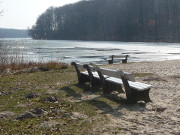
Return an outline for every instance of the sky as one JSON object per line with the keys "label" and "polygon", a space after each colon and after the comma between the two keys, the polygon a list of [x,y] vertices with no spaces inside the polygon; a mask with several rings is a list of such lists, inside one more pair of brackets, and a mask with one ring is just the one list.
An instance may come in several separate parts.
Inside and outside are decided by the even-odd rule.
{"label": "sky", "polygon": [[0,28],[6,28],[23,29],[27,29],[28,27],[30,28],[36,23],[37,17],[43,13],[44,12],[50,7],[52,6],[55,7],[59,7],[67,4],[74,3],[79,1],[81,0],[0,0],[0,9],[3,9],[3,13],[4,14],[0,15]]}

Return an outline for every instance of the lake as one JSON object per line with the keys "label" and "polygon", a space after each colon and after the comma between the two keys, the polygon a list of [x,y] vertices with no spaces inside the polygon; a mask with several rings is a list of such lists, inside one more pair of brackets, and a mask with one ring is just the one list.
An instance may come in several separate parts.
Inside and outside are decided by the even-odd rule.
{"label": "lake", "polygon": [[[178,43],[157,43],[135,42],[125,42],[103,41],[78,41],[56,40],[44,40],[22,39],[2,39],[6,42],[6,44],[1,47],[3,47],[6,45],[11,45],[12,50],[14,49],[19,51],[17,52],[21,54],[22,54],[23,58],[29,61],[41,61],[45,62],[51,60],[53,60],[61,62],[70,63],[73,61],[84,63],[106,64],[107,63],[106,59],[111,55],[127,54],[130,55],[129,62],[146,61],[156,61],[167,60],[180,59],[180,44]],[[10,53],[9,51],[9,56],[16,55],[17,51],[12,51]]]}

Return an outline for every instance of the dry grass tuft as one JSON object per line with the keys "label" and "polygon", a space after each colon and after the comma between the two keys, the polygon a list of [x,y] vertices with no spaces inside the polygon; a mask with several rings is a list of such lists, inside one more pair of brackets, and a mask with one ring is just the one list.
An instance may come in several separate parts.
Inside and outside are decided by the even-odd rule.
{"label": "dry grass tuft", "polygon": [[0,71],[3,72],[5,70],[10,69],[14,71],[15,70],[21,70],[25,69],[34,68],[36,67],[40,69],[41,70],[49,70],[53,69],[55,70],[62,69],[66,69],[70,67],[68,64],[56,62],[55,61],[51,61],[46,63],[37,62],[21,63],[16,63],[6,64],[0,65]]}

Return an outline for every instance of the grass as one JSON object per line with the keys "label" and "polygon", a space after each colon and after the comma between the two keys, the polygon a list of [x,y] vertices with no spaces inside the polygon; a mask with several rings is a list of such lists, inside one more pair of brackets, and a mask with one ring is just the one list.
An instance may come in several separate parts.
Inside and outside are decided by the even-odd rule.
{"label": "grass", "polygon": [[156,74],[150,73],[134,73],[132,74],[136,77],[141,77],[154,76]]}
{"label": "grass", "polygon": [[[45,72],[41,71],[29,73],[25,72],[20,72],[19,74],[0,76],[0,92],[10,92],[11,94],[0,96],[0,112],[10,111],[14,113],[15,115],[9,118],[0,118],[0,134],[63,134],[90,134],[96,126],[98,124],[107,122],[107,118],[102,114],[97,113],[97,109],[101,109],[104,107],[96,103],[103,103],[100,98],[95,100],[89,101],[83,101],[78,103],[69,101],[70,98],[76,98],[84,92],[91,90],[88,84],[83,85],[79,85],[77,82],[76,74],[73,68],[69,66],[61,65],[58,69],[56,64],[50,65],[46,64],[42,66],[47,66],[50,70]],[[16,120],[16,117],[24,112],[37,107],[42,108],[48,112],[48,115],[40,117],[28,119],[20,120]],[[77,112],[88,116],[88,119],[77,119],[75,120],[65,115],[66,113]],[[59,98],[59,103],[43,102],[42,103],[42,99],[49,96],[55,96]],[[41,124],[45,122],[55,122],[59,123],[50,128],[42,128]],[[26,99],[26,97],[30,92],[34,92],[39,94],[41,96],[30,99]],[[60,111],[52,114],[52,110],[57,110]]]}

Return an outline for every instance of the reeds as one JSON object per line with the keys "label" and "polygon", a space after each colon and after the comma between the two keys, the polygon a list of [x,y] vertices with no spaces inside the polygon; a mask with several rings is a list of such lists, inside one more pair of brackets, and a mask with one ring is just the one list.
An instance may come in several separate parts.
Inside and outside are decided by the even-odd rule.
{"label": "reeds", "polygon": [[[43,62],[43,60],[36,62],[30,60],[25,57],[24,58],[24,54],[26,54],[25,50],[21,50],[24,48],[20,48],[18,46],[18,40],[17,42],[13,42],[9,40],[0,40],[0,72],[4,72],[3,71],[8,69],[13,70],[20,70],[28,68],[32,68],[37,67],[42,69],[42,70],[59,69],[64,69],[68,68],[68,64],[62,63],[63,62],[53,61]],[[24,44],[23,44],[24,46],[26,45]],[[25,48],[27,47],[23,47]],[[23,52],[25,53],[22,53]]]}

